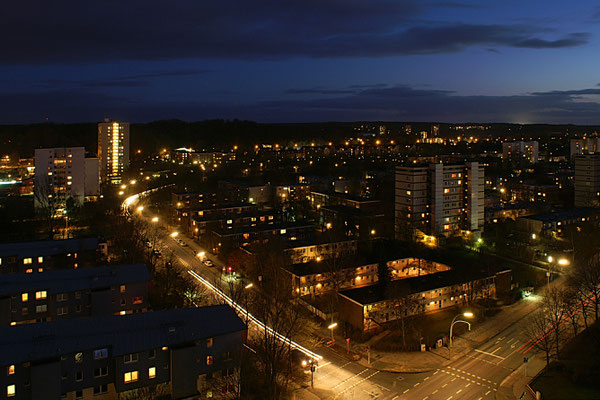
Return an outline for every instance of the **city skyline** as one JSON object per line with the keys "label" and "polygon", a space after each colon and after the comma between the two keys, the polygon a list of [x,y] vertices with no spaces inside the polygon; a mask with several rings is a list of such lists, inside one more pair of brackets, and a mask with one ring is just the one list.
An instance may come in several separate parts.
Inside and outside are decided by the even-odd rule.
{"label": "city skyline", "polygon": [[598,32],[600,8],[591,1],[579,2],[577,9],[558,2],[446,2],[382,1],[366,4],[354,1],[318,3],[235,2],[229,6],[187,2],[169,8],[158,2],[105,3],[85,6],[75,3],[29,5],[24,3],[6,5],[5,13],[11,17],[0,29],[4,51],[0,58],[0,124],[52,121],[57,122],[101,121],[105,117],[140,122],[162,119],[199,120],[217,118],[254,120],[260,122],[307,122],[371,120],[404,121],[545,123],[595,124],[600,122],[600,79],[592,66],[597,62]]}

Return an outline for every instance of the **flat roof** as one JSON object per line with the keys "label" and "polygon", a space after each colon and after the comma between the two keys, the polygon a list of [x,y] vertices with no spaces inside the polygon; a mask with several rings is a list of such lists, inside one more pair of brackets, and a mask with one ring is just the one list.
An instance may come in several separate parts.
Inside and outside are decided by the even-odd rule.
{"label": "flat roof", "polygon": [[0,353],[2,357],[0,365],[4,366],[24,362],[58,357],[62,355],[109,347],[109,356],[116,356],[185,343],[207,338],[246,330],[246,326],[229,305],[206,306],[208,307],[176,309],[131,314],[123,316],[110,316],[82,318],[12,326],[0,327]]}
{"label": "flat roof", "polygon": [[48,256],[60,254],[74,253],[79,251],[94,250],[98,247],[98,238],[78,238],[76,239],[48,240],[23,242],[7,243],[0,244],[0,257],[15,256],[21,258],[27,257]]}
{"label": "flat roof", "polygon": [[477,279],[495,276],[495,272],[488,272],[481,270],[470,271],[450,270],[421,276],[396,280],[389,282],[385,291],[380,285],[376,284],[369,286],[341,291],[339,294],[360,304],[364,305],[377,303],[388,299],[394,295],[394,293],[405,295],[415,294],[464,283]]}
{"label": "flat roof", "polygon": [[318,261],[310,261],[306,263],[299,263],[286,266],[284,269],[294,275],[299,277],[322,273],[330,272],[335,270],[354,269],[369,265],[378,264],[378,262],[374,259],[369,260],[361,257],[357,258],[343,259],[328,259],[317,262]]}
{"label": "flat roof", "polygon": [[574,209],[565,210],[549,213],[539,214],[521,217],[520,218],[540,221],[545,222],[564,221],[562,220],[577,218],[588,217],[594,215],[596,215],[600,212],[596,209],[590,208],[572,208]]}
{"label": "flat roof", "polygon": [[4,274],[0,275],[0,296],[8,296],[13,294],[41,290],[45,290],[50,294],[64,293],[130,283],[134,282],[149,281],[150,277],[148,270],[144,264],[133,264],[131,265],[120,265],[58,270],[51,270],[40,273],[34,273]]}
{"label": "flat roof", "polygon": [[322,205],[321,210],[330,210],[334,212],[344,213],[346,214],[350,214],[354,216],[365,217],[369,217],[384,216],[384,212],[377,212],[365,210],[354,207],[343,205],[328,205],[323,207]]}
{"label": "flat roof", "polygon": [[214,233],[223,236],[238,234],[258,232],[273,230],[289,229],[304,228],[314,228],[313,224],[301,222],[288,222],[286,223],[280,223],[268,224],[264,223],[256,226],[239,227],[235,227],[231,229],[222,228],[213,230]]}

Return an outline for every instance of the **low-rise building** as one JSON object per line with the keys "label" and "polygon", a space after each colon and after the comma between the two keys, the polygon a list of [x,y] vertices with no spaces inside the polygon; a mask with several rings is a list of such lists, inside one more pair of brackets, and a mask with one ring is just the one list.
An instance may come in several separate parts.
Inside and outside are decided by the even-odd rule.
{"label": "low-rise building", "polygon": [[478,298],[492,297],[496,295],[496,280],[510,280],[510,270],[497,273],[490,273],[486,271],[470,271],[466,273],[456,270],[449,270],[440,272],[391,281],[385,289],[380,285],[374,285],[342,291],[338,293],[339,301],[339,315],[341,320],[348,323],[362,332],[378,329],[384,323],[395,320],[401,315],[405,316],[437,311],[446,308],[466,304]]}
{"label": "low-rise building", "polygon": [[320,216],[322,229],[332,229],[343,233],[347,236],[361,240],[368,240],[386,236],[391,229],[387,229],[387,222],[391,220],[386,218],[385,213],[381,211],[373,211],[341,205],[333,205],[329,206],[324,206],[320,208]]}
{"label": "low-rise building", "polygon": [[517,228],[528,233],[532,234],[550,236],[554,236],[562,234],[567,227],[591,222],[598,223],[600,220],[600,214],[597,209],[589,208],[577,208],[566,210],[549,213],[524,216],[517,219]]}
{"label": "low-rise building", "polygon": [[145,265],[124,265],[49,271],[42,274],[14,274],[0,275],[0,325],[16,325],[82,317],[108,315],[122,315],[146,311],[148,307],[148,285],[150,275]]}
{"label": "low-rise building", "polygon": [[228,305],[216,305],[207,307],[158,311],[121,316],[97,317],[0,328],[0,366],[5,372],[0,375],[0,386],[3,398],[30,399],[94,399],[137,398],[136,391],[147,388],[154,391],[157,397],[177,399],[202,398],[218,398],[238,389],[234,382],[239,373],[239,358],[247,327]]}
{"label": "low-rise building", "polygon": [[0,274],[11,273],[27,273],[42,272],[54,269],[70,269],[96,265],[99,247],[98,239],[94,238],[82,238],[80,239],[71,239],[38,241],[6,243],[0,244]]}
{"label": "low-rise building", "polygon": [[284,252],[290,259],[292,264],[305,263],[312,261],[319,261],[332,258],[339,258],[353,256],[357,254],[358,248],[358,242],[354,240],[331,241],[321,236],[310,240],[290,242]]}

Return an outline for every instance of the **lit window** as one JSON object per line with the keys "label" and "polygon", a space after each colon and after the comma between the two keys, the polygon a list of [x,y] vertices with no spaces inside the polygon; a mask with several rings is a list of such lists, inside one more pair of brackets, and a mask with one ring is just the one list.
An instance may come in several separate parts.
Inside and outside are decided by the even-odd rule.
{"label": "lit window", "polygon": [[28,300],[28,293],[22,293],[22,302],[27,302]]}
{"label": "lit window", "polygon": [[32,258],[24,258],[23,260],[23,264],[28,265],[28,264],[32,264]]}
{"label": "lit window", "polygon": [[206,346],[207,348],[211,348],[213,345],[213,340],[214,342],[213,338],[208,338],[206,341]]}
{"label": "lit window", "polygon": [[137,297],[133,297],[133,304],[142,304],[143,300],[143,297],[141,296],[135,296]]}
{"label": "lit window", "polygon": [[286,229],[281,229],[280,234],[283,234],[281,235],[286,234]]}
{"label": "lit window", "polygon": [[16,391],[15,386],[14,384],[7,386],[7,397],[14,397],[16,395]]}
{"label": "lit window", "polygon": [[124,373],[124,383],[128,383],[135,382],[138,380],[138,371],[130,371],[132,372],[128,372]]}
{"label": "lit window", "polygon": [[120,285],[120,291],[121,293],[125,292],[126,288],[126,286],[124,285]]}
{"label": "lit window", "polygon": [[8,368],[7,374],[9,375],[13,375],[15,372],[15,365],[13,364],[14,365],[10,365]]}
{"label": "lit window", "polygon": [[448,193],[451,191],[449,190],[451,189],[447,188],[445,190],[444,188],[444,193]]}
{"label": "lit window", "polygon": [[45,291],[37,291],[36,294],[36,300],[46,299],[47,297],[47,292]]}
{"label": "lit window", "polygon": [[27,270],[26,268],[26,273],[28,273],[28,274],[33,272],[33,269],[29,268]]}
{"label": "lit window", "polygon": [[149,380],[150,379],[154,379],[156,376],[156,368],[154,367],[150,367],[148,371]]}
{"label": "lit window", "polygon": [[39,264],[43,263],[43,258],[44,257],[40,256],[38,258],[38,263],[41,263]]}
{"label": "lit window", "polygon": [[213,356],[210,355],[206,357],[206,364],[208,365],[212,365],[213,363]]}

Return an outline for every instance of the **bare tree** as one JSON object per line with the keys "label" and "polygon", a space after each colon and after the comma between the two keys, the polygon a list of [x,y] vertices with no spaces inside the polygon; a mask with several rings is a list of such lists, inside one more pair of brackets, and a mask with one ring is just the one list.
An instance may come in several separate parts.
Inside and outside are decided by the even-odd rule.
{"label": "bare tree", "polygon": [[123,398],[127,400],[157,400],[169,395],[170,394],[169,385],[166,383],[161,383],[156,385],[150,386],[146,386],[130,390],[123,393]]}
{"label": "bare tree", "polygon": [[546,363],[546,368],[548,368],[552,356],[553,342],[548,328],[551,323],[546,313],[543,310],[539,309],[532,314],[524,328],[524,332],[527,337],[529,337],[534,347],[545,353]]}
{"label": "bare tree", "polygon": [[572,283],[573,285],[578,286],[585,292],[581,294],[589,298],[593,307],[595,320],[597,320],[599,311],[600,301],[600,252],[597,252],[592,255],[581,259],[575,263],[571,277]]}
{"label": "bare tree", "polygon": [[59,219],[59,211],[65,204],[64,199],[60,197],[57,193],[54,193],[53,186],[48,176],[45,175],[35,178],[34,187],[34,202],[36,213],[45,222],[49,239],[53,239]]}
{"label": "bare tree", "polygon": [[554,287],[546,291],[543,300],[543,307],[545,311],[548,324],[549,324],[549,332],[551,332],[554,338],[554,342],[556,357],[560,359],[560,342],[562,330],[562,324],[568,317],[567,309],[564,302],[564,294],[562,290]]}
{"label": "bare tree", "polygon": [[421,304],[418,298],[411,293],[409,285],[404,285],[402,281],[386,286],[386,297],[390,298],[389,305],[402,333],[402,341],[404,349],[406,349],[406,322],[408,318],[419,310]]}

